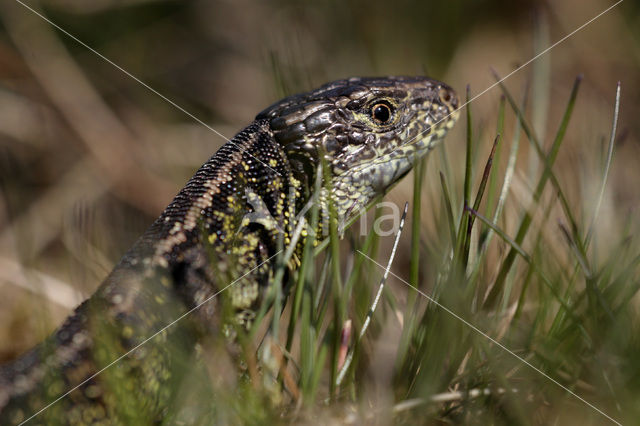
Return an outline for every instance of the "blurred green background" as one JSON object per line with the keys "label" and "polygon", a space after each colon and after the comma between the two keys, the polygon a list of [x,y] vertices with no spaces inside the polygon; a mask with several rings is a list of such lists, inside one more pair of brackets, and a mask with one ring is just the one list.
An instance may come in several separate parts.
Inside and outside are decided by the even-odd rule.
{"label": "blurred green background", "polygon": [[[119,258],[155,218],[194,171],[224,143],[223,139],[14,0],[2,0],[0,7],[0,292],[0,361],[11,359],[45,337],[81,299],[92,293]],[[229,138],[252,120],[259,111],[285,95],[311,89],[330,80],[358,75],[426,74],[454,86],[462,99],[468,84],[473,97],[494,83],[490,68],[504,76],[611,5],[612,1],[597,0],[509,1],[505,0],[375,1],[243,1],[70,0],[24,1],[28,5],[135,77]],[[514,95],[535,94],[526,109],[535,131],[548,147],[559,122],[576,75],[585,75],[568,134],[554,170],[578,212],[587,222],[598,191],[612,118],[616,82],[622,83],[621,111],[613,165],[597,230],[601,241],[594,250],[606,253],[612,243],[605,237],[636,232],[640,205],[640,119],[640,3],[627,0],[505,81]],[[438,208],[440,157],[446,154],[453,167],[452,192],[460,193],[464,171],[465,127],[462,119],[428,167],[423,212]],[[476,158],[485,159],[493,139],[500,91],[496,87],[473,102]],[[541,170],[527,143],[522,143],[513,189],[515,206],[528,203],[530,178]],[[388,199],[400,203],[411,199],[411,178],[394,189]],[[549,246],[564,244],[553,219],[546,234]],[[439,232],[425,214],[423,236],[426,245]],[[429,280],[437,263],[425,250],[425,280]],[[508,204],[503,227],[512,234],[520,216],[510,217]],[[399,257],[394,269],[400,274],[407,271],[408,255]],[[409,238],[404,238],[399,253],[408,254]],[[511,136],[515,121],[509,120],[506,133]]]}

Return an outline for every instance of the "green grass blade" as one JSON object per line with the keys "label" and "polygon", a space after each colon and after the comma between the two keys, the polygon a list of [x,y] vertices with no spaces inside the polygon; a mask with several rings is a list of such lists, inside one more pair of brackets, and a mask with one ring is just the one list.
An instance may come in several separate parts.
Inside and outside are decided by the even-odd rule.
{"label": "green grass blade", "polygon": [[[414,174],[413,201],[412,212],[411,235],[411,249],[409,282],[416,288],[420,288],[419,277],[420,249],[421,209],[422,187],[426,165],[426,157],[417,164]],[[404,321],[397,353],[396,360],[404,359],[409,342],[409,339],[413,332],[415,325],[415,318],[414,313],[417,297],[417,292],[409,292],[407,296],[407,301],[405,309]],[[396,369],[400,366],[396,362]]]}
{"label": "green grass blade", "polygon": [[[507,234],[481,214],[470,209],[471,213],[487,226],[491,227],[495,233],[508,243],[512,251],[519,255],[529,264],[537,268],[537,265],[516,240],[510,238]],[[576,321],[578,319],[573,315],[571,307],[564,300],[557,291],[549,279],[543,274],[541,270],[538,270],[540,277],[551,291],[555,298],[560,304]]]}
{"label": "green grass blade", "polygon": [[327,192],[327,199],[329,218],[329,237],[331,261],[331,273],[332,281],[331,292],[333,296],[333,313],[334,317],[332,331],[331,371],[330,380],[330,395],[334,398],[336,389],[336,379],[338,371],[338,360],[341,341],[341,331],[345,313],[345,305],[343,297],[343,288],[341,275],[340,258],[340,251],[338,231],[338,219],[336,210],[332,195],[332,183],[331,172],[323,154],[321,154],[323,172],[325,184],[325,188]]}
{"label": "green grass blade", "polygon": [[443,194],[445,210],[448,224],[447,228],[450,230],[451,246],[455,247],[457,236],[456,227],[453,214],[453,209],[450,196],[449,190],[443,173],[439,174]]}
{"label": "green grass blade", "polygon": [[[521,134],[521,124],[519,120],[516,120],[514,134],[509,155],[507,166],[505,173],[504,178],[496,208],[495,208],[492,222],[497,223],[500,217],[504,207],[515,171],[515,167],[519,150],[519,145]],[[481,253],[480,257],[482,257],[486,251],[493,236],[493,232],[490,228],[481,248]],[[524,111],[528,97],[528,90],[525,90],[522,102],[521,110]]]}
{"label": "green grass blade", "polygon": [[454,264],[460,266],[461,270],[465,272],[468,259],[468,240],[470,237],[467,233],[470,218],[466,208],[471,206],[472,165],[472,140],[473,136],[472,127],[472,118],[471,109],[469,104],[470,94],[470,88],[468,85],[466,90],[467,104],[467,122],[466,143],[465,170],[463,194],[463,207],[461,212],[456,244],[454,254]]}
{"label": "green grass blade", "polygon": [[[295,290],[290,321],[288,325],[287,336],[285,347],[287,351],[290,351],[293,342],[294,334],[299,315],[302,302],[302,297],[305,283],[310,282],[309,277],[309,273],[312,267],[313,259],[313,247],[316,241],[316,230],[318,229],[319,215],[319,207],[318,203],[313,203],[310,212],[310,219],[307,231],[307,236],[305,240],[302,254],[300,268],[299,266]],[[315,194],[319,194],[321,186],[321,176],[319,168],[315,181]]]}
{"label": "green grass blade", "polygon": [[[495,211],[496,208],[494,199],[497,192],[498,178],[498,167],[494,167],[491,172],[489,182],[489,189],[487,195],[487,203],[486,201],[487,211]],[[498,109],[498,116],[496,128],[496,134],[500,135],[504,135],[504,128],[505,114],[506,100],[504,96],[501,96]],[[499,144],[494,157],[495,164],[499,165],[501,160],[502,144]]]}
{"label": "green grass blade", "polygon": [[[567,106],[549,153],[545,158],[545,168],[539,180],[533,195],[534,204],[538,204],[547,182],[553,174],[551,169],[564,138],[568,124],[572,114],[580,83],[582,78],[579,76],[574,83]],[[493,306],[499,294],[502,292],[507,275],[511,269],[515,260],[517,252],[512,247],[501,266],[500,270],[493,286],[484,304],[488,307]],[[529,212],[525,212],[525,216],[522,220],[514,240],[518,245],[522,244],[531,224],[532,216]],[[539,147],[537,141],[533,135],[512,98],[506,89],[501,85],[504,91],[505,95],[516,112],[521,123],[531,141],[535,141],[534,146]]]}
{"label": "green grass blade", "polygon": [[[496,135],[493,145],[485,166],[480,184],[476,196],[473,207],[474,211],[478,212],[491,171],[495,153],[501,139],[501,135]],[[464,252],[469,256],[471,238],[471,234],[474,222],[474,216],[470,215],[468,222],[466,244]]]}

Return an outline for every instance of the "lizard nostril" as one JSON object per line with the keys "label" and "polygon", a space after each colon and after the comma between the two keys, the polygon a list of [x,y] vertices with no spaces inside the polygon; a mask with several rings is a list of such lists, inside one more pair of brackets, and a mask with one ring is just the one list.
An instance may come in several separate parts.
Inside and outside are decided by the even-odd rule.
{"label": "lizard nostril", "polygon": [[457,108],[457,99],[455,95],[453,95],[451,90],[446,88],[441,88],[439,94],[440,100],[444,103],[448,105],[451,105],[454,109]]}

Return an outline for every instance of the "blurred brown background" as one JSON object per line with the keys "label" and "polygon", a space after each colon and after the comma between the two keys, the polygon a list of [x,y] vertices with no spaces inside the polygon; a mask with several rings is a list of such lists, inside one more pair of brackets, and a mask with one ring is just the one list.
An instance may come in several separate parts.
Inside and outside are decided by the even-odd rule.
{"label": "blurred brown background", "polygon": [[[82,298],[92,293],[119,258],[169,202],[195,169],[221,146],[223,139],[14,0],[1,0],[0,7],[0,292],[0,361],[14,357],[48,334]],[[426,74],[451,84],[463,98],[466,84],[475,95],[494,83],[490,66],[503,76],[614,3],[603,0],[508,1],[494,0],[462,0],[411,2],[332,1],[320,2],[270,1],[56,0],[38,1],[24,3],[229,138],[252,120],[256,113],[284,95],[311,89],[327,81],[354,75]],[[522,97],[525,88],[542,95],[527,109],[536,131],[548,145],[559,123],[574,78],[582,72],[584,79],[573,119],[555,169],[577,206],[590,205],[596,197],[611,123],[616,82],[623,82],[620,124],[613,167],[602,212],[600,232],[618,231],[637,218],[640,199],[639,136],[640,5],[627,0],[506,81],[512,91]],[[497,87],[473,102],[477,156],[484,158],[495,135],[496,105],[501,93]],[[460,165],[453,191],[459,194],[464,161],[464,123],[463,119],[445,143],[449,162]],[[526,178],[539,170],[524,141],[512,190],[526,199]],[[438,153],[428,167],[424,212],[438,200]],[[399,203],[411,198],[411,179],[406,179],[388,198]],[[433,225],[426,220],[424,238],[428,241]],[[515,121],[508,121],[507,144]],[[399,260],[395,268],[401,272],[406,266]],[[517,217],[503,224],[510,229]]]}

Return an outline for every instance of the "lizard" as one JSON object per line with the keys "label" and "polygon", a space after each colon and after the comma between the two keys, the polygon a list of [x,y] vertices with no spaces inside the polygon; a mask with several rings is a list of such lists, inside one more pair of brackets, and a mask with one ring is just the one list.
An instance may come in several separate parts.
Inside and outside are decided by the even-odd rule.
{"label": "lizard", "polygon": [[[163,421],[202,336],[218,332],[224,325],[220,316],[221,304],[214,296],[225,289],[238,322],[250,321],[274,278],[274,258],[280,246],[303,244],[304,238],[291,242],[296,222],[295,213],[314,200],[314,178],[325,165],[331,176],[331,185],[322,188],[326,193],[318,202],[333,201],[338,217],[345,217],[386,192],[444,137],[458,117],[458,99],[452,87],[427,77],[394,77],[343,78],[308,92],[288,97],[261,111],[251,123],[226,143],[197,171],[158,218],[123,257],[91,297],[81,304],[47,339],[22,356],[0,368],[0,424],[45,423],[68,424],[126,424],[137,418],[154,425]],[[192,314],[168,328],[167,324],[197,308]],[[289,262],[287,267],[293,274],[297,262]]]}

